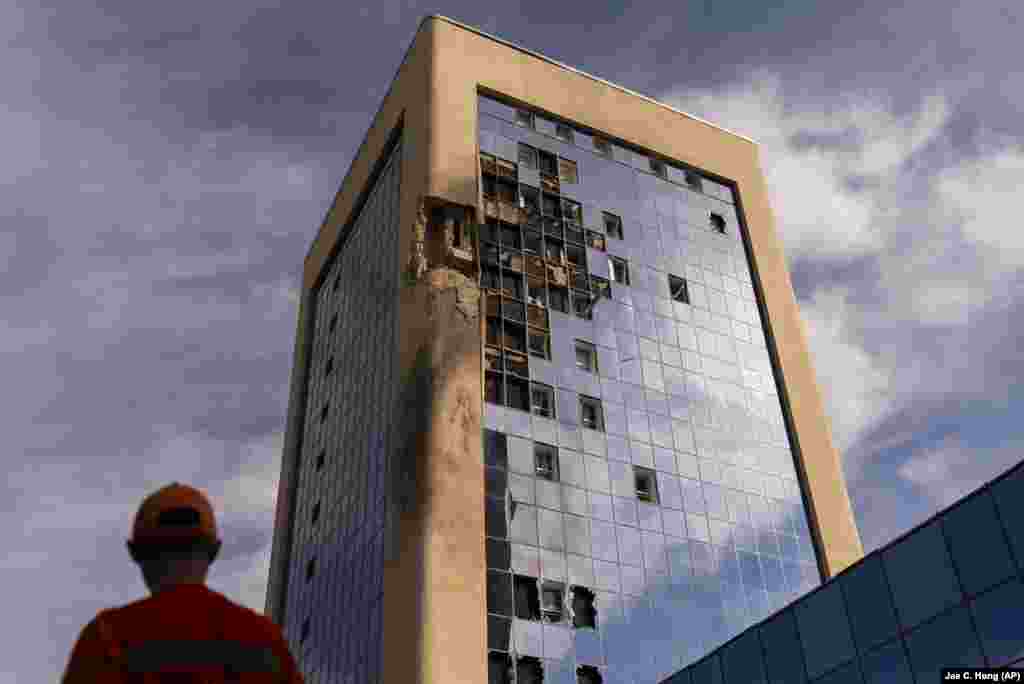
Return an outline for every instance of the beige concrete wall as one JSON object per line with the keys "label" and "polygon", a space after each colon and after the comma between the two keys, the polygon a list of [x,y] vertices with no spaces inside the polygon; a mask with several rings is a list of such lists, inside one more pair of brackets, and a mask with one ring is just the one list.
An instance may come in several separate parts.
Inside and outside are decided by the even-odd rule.
{"label": "beige concrete wall", "polygon": [[[400,256],[404,267],[424,195],[468,206],[477,205],[476,92],[480,86],[737,182],[746,216],[755,269],[759,278],[796,431],[812,509],[812,528],[824,548],[826,573],[833,575],[863,554],[809,355],[781,246],[778,240],[755,145],[739,137],[434,17],[424,21],[305,261],[304,287],[312,288],[394,126],[404,112]],[[455,300],[466,285],[453,285],[436,273],[403,290],[400,313],[402,342],[398,354],[404,401],[427,425],[404,453],[402,466],[414,474],[400,519],[401,546],[385,568],[385,682],[486,681],[485,579],[482,466],[480,436],[482,404],[479,321],[464,321]]]}

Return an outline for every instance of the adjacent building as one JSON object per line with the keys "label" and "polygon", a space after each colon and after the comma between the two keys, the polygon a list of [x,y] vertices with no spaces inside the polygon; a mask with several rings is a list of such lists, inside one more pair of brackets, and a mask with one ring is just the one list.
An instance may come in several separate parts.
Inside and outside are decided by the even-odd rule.
{"label": "adjacent building", "polygon": [[861,558],[862,551],[771,211],[755,142],[682,112],[441,16],[423,20],[306,258],[266,612],[282,624],[309,682],[656,682],[685,667]]}

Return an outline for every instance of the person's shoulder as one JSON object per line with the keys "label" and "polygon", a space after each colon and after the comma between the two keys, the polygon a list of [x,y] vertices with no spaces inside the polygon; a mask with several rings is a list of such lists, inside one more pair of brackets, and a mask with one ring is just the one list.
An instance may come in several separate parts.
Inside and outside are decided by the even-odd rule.
{"label": "person's shoulder", "polygon": [[269,638],[277,638],[281,636],[280,627],[265,615],[232,600],[219,592],[211,589],[211,593],[215,595],[222,604],[225,612],[236,624],[243,624],[253,631]]}

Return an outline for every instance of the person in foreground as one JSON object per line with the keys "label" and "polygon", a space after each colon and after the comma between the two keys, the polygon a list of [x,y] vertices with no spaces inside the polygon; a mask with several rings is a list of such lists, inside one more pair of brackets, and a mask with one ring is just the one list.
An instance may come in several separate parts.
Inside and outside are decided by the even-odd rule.
{"label": "person in foreground", "polygon": [[205,585],[210,566],[221,549],[212,507],[205,494],[192,487],[173,482],[147,497],[140,506],[127,547],[152,595],[120,608],[103,610],[83,629],[75,645],[61,683],[66,684],[139,684],[240,682],[244,683],[303,684],[303,680],[279,627],[268,618],[235,603]]}

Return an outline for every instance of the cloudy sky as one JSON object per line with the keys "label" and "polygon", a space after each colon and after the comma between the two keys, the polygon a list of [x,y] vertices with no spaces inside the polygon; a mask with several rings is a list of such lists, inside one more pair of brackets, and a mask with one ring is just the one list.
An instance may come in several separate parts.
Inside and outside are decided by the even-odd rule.
{"label": "cloudy sky", "polygon": [[16,0],[0,4],[3,97],[0,101],[0,300],[4,314],[0,350],[5,441],[2,582],[5,627],[22,637],[0,665],[2,682],[56,681],[79,629],[101,608],[138,599],[146,591],[123,546],[135,508],[146,492],[173,479],[201,484],[215,497],[226,543],[210,585],[258,610],[263,604],[302,258],[423,14],[440,12],[710,119],[759,141],[796,287],[866,548],[874,549],[1013,464],[1022,445],[1023,365],[1016,338],[1023,329],[1024,233],[1013,190],[1024,185],[1024,71],[1016,70],[1024,12],[1013,0],[955,5],[944,0],[897,3],[740,2],[640,3],[632,7],[540,2],[376,2],[360,13],[347,4],[270,0],[164,3]]}

